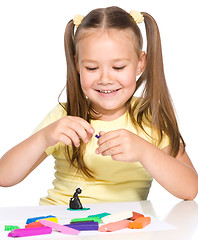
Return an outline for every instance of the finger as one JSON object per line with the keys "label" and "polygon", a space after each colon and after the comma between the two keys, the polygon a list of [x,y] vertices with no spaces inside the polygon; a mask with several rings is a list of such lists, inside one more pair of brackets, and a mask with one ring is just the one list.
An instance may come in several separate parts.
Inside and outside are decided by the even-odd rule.
{"label": "finger", "polygon": [[74,144],[77,148],[78,147],[80,146],[80,140],[78,135],[73,129],[69,128],[68,128],[66,129],[65,130],[65,134],[64,135],[70,139]]}
{"label": "finger", "polygon": [[75,127],[71,129],[74,131],[75,131],[79,138],[83,140],[83,142],[87,143],[90,137],[90,134],[84,129],[82,125],[78,124],[75,124]]}
{"label": "finger", "polygon": [[75,117],[75,119],[81,126],[82,124],[82,126],[89,134],[93,135],[94,131],[95,132],[94,128],[89,124],[91,123],[89,123],[85,120],[81,118],[77,117]]}
{"label": "finger", "polygon": [[108,149],[100,154],[102,154],[102,156],[115,156],[122,153],[121,150],[120,145],[113,147]]}
{"label": "finger", "polygon": [[104,155],[103,154],[108,151],[108,155],[114,154],[112,153],[109,154],[109,151],[108,150],[120,145],[120,139],[117,137],[114,138],[110,138],[110,139],[105,141],[98,145],[100,146],[96,149],[96,153]]}
{"label": "finger", "polygon": [[70,128],[75,132],[76,132],[80,139],[81,138],[86,144],[90,138],[91,138],[93,134],[92,134],[85,129],[87,128],[85,128],[87,124],[84,124],[84,121],[78,120],[80,119],[75,119],[75,121],[72,121],[70,124]]}
{"label": "finger", "polygon": [[61,142],[69,146],[73,143],[72,142],[70,138],[63,134],[62,133],[59,139],[60,141]]}
{"label": "finger", "polygon": [[99,136],[101,136],[105,134],[105,132],[104,131],[100,131],[99,134]]}
{"label": "finger", "polygon": [[105,134],[103,131],[103,133],[99,139],[97,143],[98,143],[99,147],[100,146],[106,142],[107,142],[112,139],[115,138],[117,138],[119,135],[117,130],[113,131],[107,132]]}

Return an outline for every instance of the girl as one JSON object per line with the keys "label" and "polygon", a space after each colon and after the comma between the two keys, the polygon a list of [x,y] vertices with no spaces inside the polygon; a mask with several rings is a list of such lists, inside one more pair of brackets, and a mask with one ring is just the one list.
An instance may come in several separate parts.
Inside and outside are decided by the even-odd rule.
{"label": "girl", "polygon": [[[69,22],[65,31],[65,49],[67,64],[67,104],[61,103],[51,111],[38,127],[33,135],[7,152],[0,160],[0,186],[11,186],[20,182],[44,160],[51,153],[55,159],[55,172],[54,189],[48,190],[48,196],[41,199],[40,204],[67,204],[78,186],[82,188],[81,200],[83,204],[88,203],[122,201],[134,201],[145,200],[148,195],[153,177],[166,189],[175,196],[182,199],[195,199],[198,189],[198,176],[185,150],[185,143],[179,131],[166,83],[164,74],[159,30],[155,21],[149,14],[132,11],[129,13],[117,7],[92,10],[85,18],[78,16]],[[141,33],[137,23],[145,22],[147,38],[147,52],[142,51],[143,42]],[[144,86],[141,98],[134,97],[135,92],[143,85]],[[99,139],[95,138],[94,134],[100,134]]]}

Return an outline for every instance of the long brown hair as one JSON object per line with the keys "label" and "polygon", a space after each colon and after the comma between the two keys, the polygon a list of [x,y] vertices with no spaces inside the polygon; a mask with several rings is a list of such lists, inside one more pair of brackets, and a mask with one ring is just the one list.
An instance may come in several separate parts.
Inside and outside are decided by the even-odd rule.
{"label": "long brown hair", "polygon": [[[179,150],[181,140],[185,148],[185,145],[178,128],[177,122],[171,100],[169,92],[167,87],[164,73],[161,43],[159,30],[157,24],[152,16],[142,11],[146,30],[147,40],[146,62],[147,62],[145,70],[137,81],[136,90],[144,83],[144,88],[141,97],[137,99],[133,106],[128,105],[128,111],[131,119],[137,128],[140,127],[144,132],[144,119],[147,119],[150,123],[151,128],[156,130],[158,138],[157,141],[159,145],[162,140],[165,133],[168,136],[170,144],[170,154],[175,157]],[[84,18],[74,34],[75,28],[73,20],[69,21],[66,27],[64,41],[67,66],[67,84],[66,82],[67,103],[65,108],[68,115],[77,116],[89,121],[95,118],[94,110],[86,99],[80,84],[80,77],[75,64],[75,55],[77,58],[77,43],[93,31],[90,30],[102,29],[100,28],[107,29],[128,30],[133,32],[133,43],[138,55],[141,53],[143,44],[141,31],[129,13],[118,7],[110,7],[106,8],[101,8],[93,10],[86,16]],[[76,167],[88,177],[92,177],[92,172],[88,169],[83,160],[85,145],[82,141],[79,148],[77,148],[72,144],[72,151],[68,151],[70,147],[66,146],[67,154],[72,165]]]}

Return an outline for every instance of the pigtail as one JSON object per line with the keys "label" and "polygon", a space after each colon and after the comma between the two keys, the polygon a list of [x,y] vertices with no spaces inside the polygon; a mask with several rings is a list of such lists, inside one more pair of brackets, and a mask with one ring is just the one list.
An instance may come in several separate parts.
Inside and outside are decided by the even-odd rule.
{"label": "pigtail", "polygon": [[162,53],[161,42],[159,30],[157,24],[151,15],[147,13],[142,13],[144,17],[147,39],[147,64],[145,70],[142,75],[137,82],[137,89],[145,81],[145,85],[142,98],[136,103],[135,107],[140,106],[139,110],[140,110],[137,116],[137,124],[143,128],[142,123],[144,117],[151,122],[152,128],[157,131],[158,139],[158,145],[162,140],[164,133],[169,137],[170,143],[170,154],[175,157],[179,151],[180,143],[181,139],[185,148],[185,144],[179,132],[176,118],[168,89],[166,82],[164,71]]}
{"label": "pigtail", "polygon": [[67,65],[67,111],[68,115],[76,116],[81,117],[87,120],[88,116],[87,117],[88,111],[86,101],[86,99],[81,88],[79,74],[76,68],[75,57],[74,35],[74,27],[73,20],[71,20],[67,25],[65,32],[64,41],[65,52]]}
{"label": "pigtail", "polygon": [[[79,117],[83,118],[89,122],[89,115],[88,104],[81,88],[80,79],[79,73],[76,68],[75,57],[74,34],[74,24],[72,19],[67,25],[65,30],[64,41],[65,52],[67,65],[67,81],[66,86],[67,102],[66,107],[67,115]],[[85,174],[86,176],[91,177],[91,172],[84,163],[83,159],[85,144],[81,140],[80,147],[76,148],[74,144],[72,144],[72,152],[69,146],[66,146],[66,154],[70,161],[71,165],[75,167]]]}
{"label": "pigtail", "polygon": [[[66,58],[67,70],[67,82],[66,86],[67,102],[67,114],[70,115],[71,115],[71,111],[73,103],[75,103],[74,98],[73,100],[74,95],[70,94],[70,93],[72,89],[72,85],[76,82],[73,80],[78,78],[77,73],[75,66],[74,55],[75,54],[73,41],[74,37],[74,27],[73,20],[71,20],[67,25],[65,30],[64,41],[65,54]],[[74,89],[76,89],[75,87]]]}

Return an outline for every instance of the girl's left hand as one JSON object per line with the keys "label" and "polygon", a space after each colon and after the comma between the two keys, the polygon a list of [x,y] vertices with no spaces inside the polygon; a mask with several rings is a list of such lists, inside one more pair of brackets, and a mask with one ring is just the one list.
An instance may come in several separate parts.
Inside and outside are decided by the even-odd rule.
{"label": "girl's left hand", "polygon": [[132,162],[141,162],[143,159],[146,152],[146,149],[149,144],[147,141],[133,133],[125,129],[121,129],[112,131],[106,133],[102,132],[99,133],[101,137],[99,138],[98,143],[98,147],[96,150],[96,154],[100,154],[104,156],[108,156],[109,155],[111,156],[113,160],[119,161]]}

